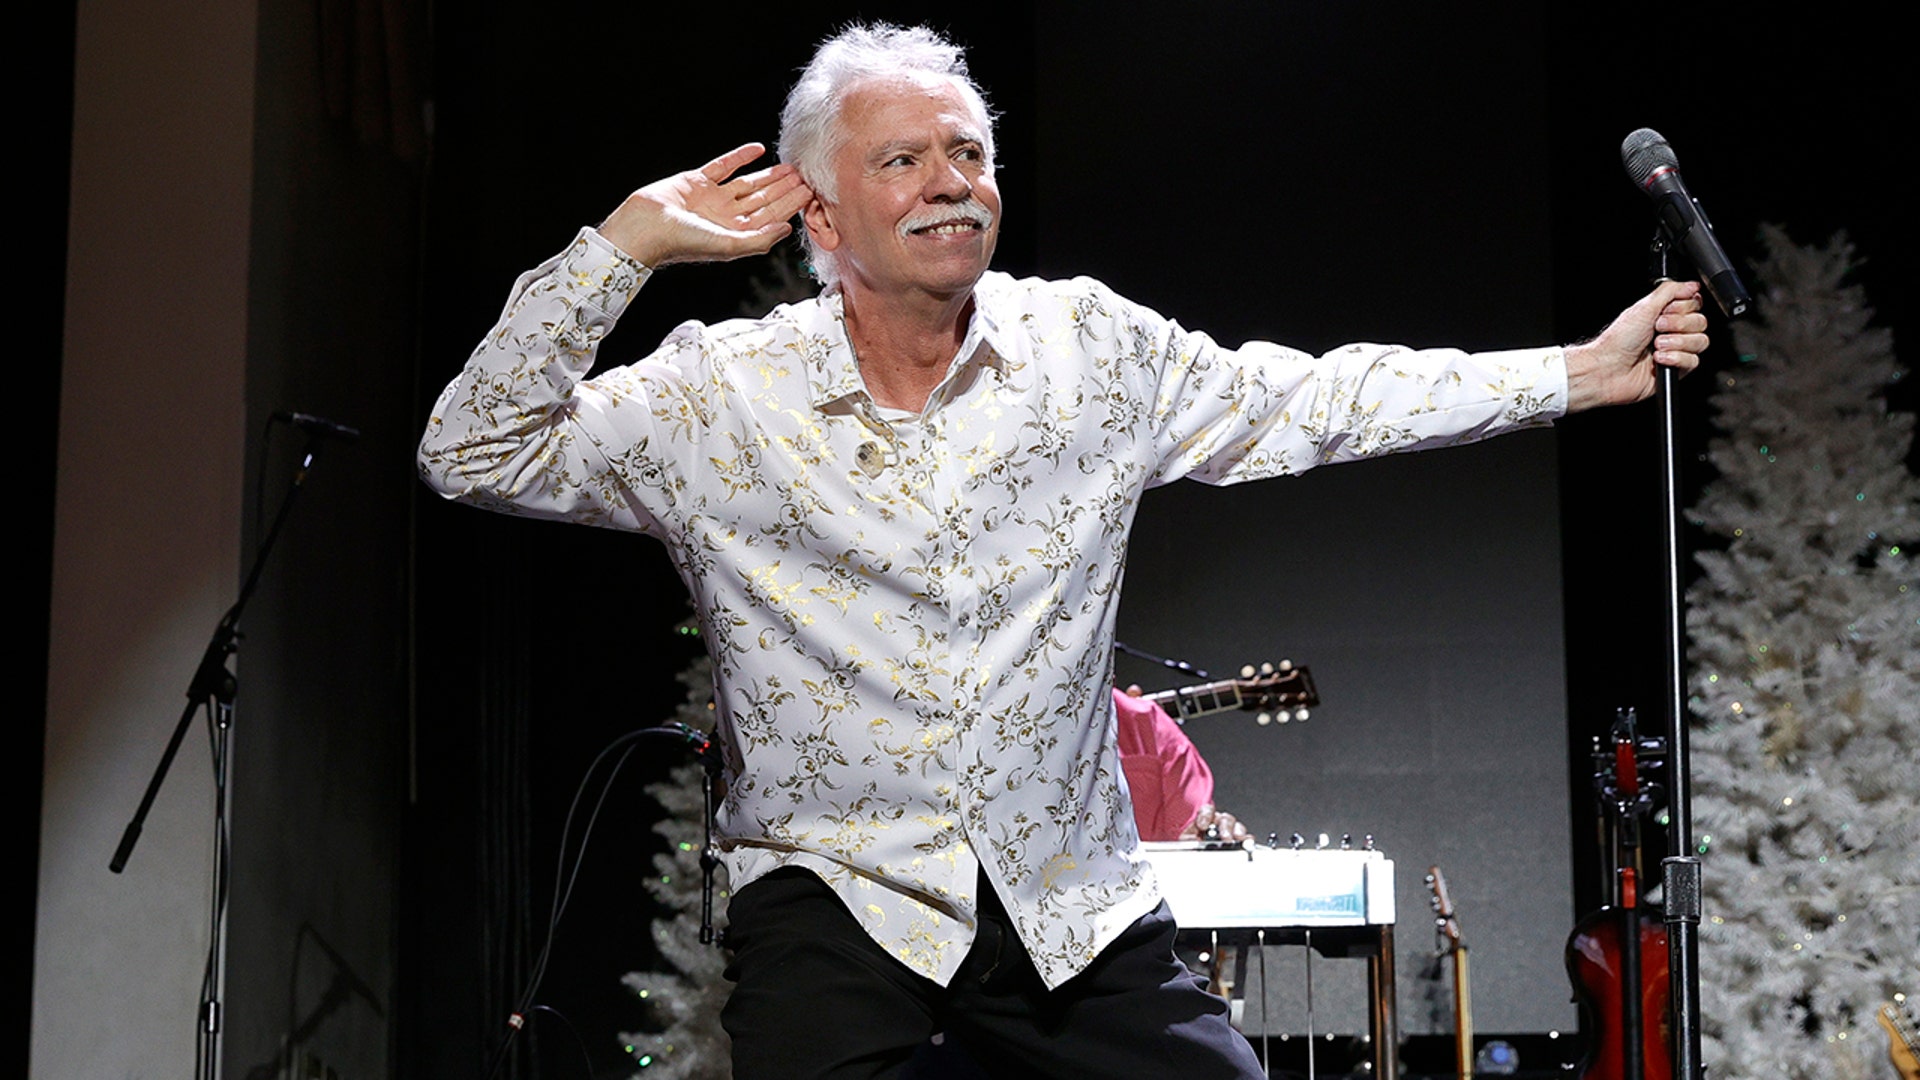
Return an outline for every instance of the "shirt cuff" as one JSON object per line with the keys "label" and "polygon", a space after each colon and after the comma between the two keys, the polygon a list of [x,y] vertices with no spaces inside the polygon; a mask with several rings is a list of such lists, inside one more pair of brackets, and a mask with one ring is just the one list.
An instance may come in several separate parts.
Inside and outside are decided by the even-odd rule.
{"label": "shirt cuff", "polygon": [[653,273],[653,269],[628,255],[591,226],[582,228],[562,260],[560,275],[571,283],[578,297],[616,320]]}
{"label": "shirt cuff", "polygon": [[1508,396],[1510,404],[1502,427],[1521,428],[1540,425],[1563,417],[1568,412],[1569,392],[1565,348],[1560,345],[1474,354],[1474,358],[1499,374],[1494,383]]}

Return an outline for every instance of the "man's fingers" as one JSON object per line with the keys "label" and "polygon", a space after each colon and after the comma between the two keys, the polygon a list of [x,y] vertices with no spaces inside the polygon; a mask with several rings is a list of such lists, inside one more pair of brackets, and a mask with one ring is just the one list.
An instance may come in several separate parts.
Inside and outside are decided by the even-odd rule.
{"label": "man's fingers", "polygon": [[810,189],[803,184],[798,183],[795,177],[796,184],[773,198],[765,205],[755,212],[753,216],[760,219],[784,222],[800,212],[813,197]]}
{"label": "man's fingers", "polygon": [[739,177],[734,174],[767,152],[763,143],[747,143],[717,157],[696,170],[675,174],[636,191],[602,226],[600,231],[629,254],[650,265],[723,260],[764,252],[793,231],[787,220],[800,211],[813,196],[790,164],[777,164]]}
{"label": "man's fingers", "polygon": [[733,179],[729,184],[742,186],[748,189],[759,189],[791,176],[797,176],[797,172],[791,164],[779,163]]}
{"label": "man's fingers", "polygon": [[1707,348],[1708,338],[1706,334],[1688,334],[1682,335],[1662,334],[1654,340],[1654,359],[1657,364],[1675,369],[1684,374],[1698,366],[1700,356]]}
{"label": "man's fingers", "polygon": [[1637,324],[1646,328],[1643,348],[1651,352],[1654,362],[1683,372],[1694,370],[1708,343],[1706,318],[1699,282],[1661,282],[1629,312],[1650,315],[1648,322]]}
{"label": "man's fingers", "polygon": [[770,205],[777,205],[782,202],[795,202],[795,192],[801,192],[793,210],[782,216],[790,216],[811,195],[797,173],[786,166],[781,166],[787,171],[769,181],[765,179],[736,198],[736,206],[744,212],[752,212]]}
{"label": "man's fingers", "polygon": [[765,152],[765,145],[755,142],[750,142],[717,157],[700,168],[700,173],[713,183],[718,184],[724,183],[734,172],[762,156]]}
{"label": "man's fingers", "polygon": [[1697,304],[1699,289],[1698,282],[1679,282],[1668,280],[1659,283],[1647,294],[1624,311],[1608,330],[1618,328],[1629,333],[1637,329],[1650,330],[1653,324],[1676,305]]}
{"label": "man's fingers", "polygon": [[1652,290],[1621,313],[1596,341],[1611,339],[1630,348],[1636,338],[1644,345],[1653,335],[1659,321],[1670,316],[1677,318],[1684,317],[1690,306],[1698,307],[1699,283],[1678,281],[1661,281]]}
{"label": "man's fingers", "polygon": [[1692,292],[1669,301],[1654,321],[1655,334],[1651,342],[1655,363],[1675,369],[1683,374],[1696,368],[1709,343],[1707,317],[1703,310],[1703,300],[1697,285]]}
{"label": "man's fingers", "polygon": [[[733,232],[753,235],[757,242],[772,224],[785,222],[799,212],[813,196],[791,165],[782,164],[716,187],[722,201],[708,211],[715,221]],[[765,240],[766,248],[792,230],[782,228]]]}
{"label": "man's fingers", "polygon": [[1644,305],[1650,305],[1656,310],[1665,309],[1670,303],[1692,301],[1697,304],[1701,286],[1698,281],[1678,281],[1666,280],[1660,282],[1640,303]]}
{"label": "man's fingers", "polygon": [[1668,305],[1655,320],[1654,330],[1664,333],[1701,334],[1706,331],[1708,324],[1706,315],[1701,311],[1697,299]]}
{"label": "man's fingers", "polygon": [[1653,393],[1655,384],[1648,361],[1685,373],[1696,368],[1708,341],[1699,282],[1664,281],[1624,311],[1593,341],[1566,349],[1569,413],[1599,406],[1639,401]]}

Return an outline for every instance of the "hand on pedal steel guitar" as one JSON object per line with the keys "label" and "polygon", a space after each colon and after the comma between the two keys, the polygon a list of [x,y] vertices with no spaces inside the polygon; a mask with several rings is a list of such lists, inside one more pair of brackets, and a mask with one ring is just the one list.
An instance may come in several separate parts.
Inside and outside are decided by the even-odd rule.
{"label": "hand on pedal steel guitar", "polygon": [[1211,802],[1200,806],[1193,820],[1181,834],[1181,839],[1192,840],[1243,842],[1249,838],[1250,833],[1246,826],[1230,813],[1218,810]]}

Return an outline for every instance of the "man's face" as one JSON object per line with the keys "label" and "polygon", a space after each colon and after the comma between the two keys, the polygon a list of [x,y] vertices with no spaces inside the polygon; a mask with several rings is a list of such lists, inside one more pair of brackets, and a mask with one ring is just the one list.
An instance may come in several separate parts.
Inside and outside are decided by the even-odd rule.
{"label": "man's face", "polygon": [[997,239],[1000,202],[979,124],[958,89],[944,77],[920,81],[876,80],[855,87],[843,101],[839,121],[845,139],[834,158],[837,197],[831,205],[817,200],[805,214],[816,245],[835,254],[844,287],[887,295],[915,291],[943,297],[970,291],[988,265]]}

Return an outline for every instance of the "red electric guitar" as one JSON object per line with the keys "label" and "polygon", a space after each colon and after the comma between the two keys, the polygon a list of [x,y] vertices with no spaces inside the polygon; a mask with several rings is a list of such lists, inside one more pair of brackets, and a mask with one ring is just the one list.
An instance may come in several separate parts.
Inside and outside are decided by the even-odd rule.
{"label": "red electric guitar", "polygon": [[1579,1080],[1672,1080],[1668,937],[1660,910],[1641,901],[1640,825],[1657,800],[1655,786],[1641,782],[1641,767],[1654,765],[1665,757],[1665,740],[1638,736],[1632,710],[1623,710],[1608,743],[1595,739],[1596,787],[1608,836],[1602,847],[1610,871],[1611,902],[1580,920],[1569,939],[1564,958],[1587,1023],[1588,1042]]}

